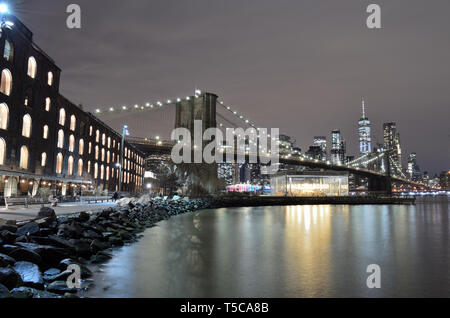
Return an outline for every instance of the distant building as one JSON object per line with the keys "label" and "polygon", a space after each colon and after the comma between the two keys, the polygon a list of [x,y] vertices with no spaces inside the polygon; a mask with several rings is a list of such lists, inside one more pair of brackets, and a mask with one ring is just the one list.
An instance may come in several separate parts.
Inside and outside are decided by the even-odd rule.
{"label": "distant building", "polygon": [[310,146],[308,151],[305,154],[307,157],[315,160],[319,160],[323,161],[323,151],[321,147],[319,146]]}
{"label": "distant building", "polygon": [[316,171],[306,171],[304,172],[294,172],[282,173],[272,176],[271,177],[271,194],[277,196],[298,196],[311,197],[334,196],[347,196],[349,192],[348,175],[347,173],[327,171],[322,172]]}
{"label": "distant building", "polygon": [[450,190],[450,171],[442,171],[440,175],[440,185],[441,189],[446,190]]}
{"label": "distant building", "polygon": [[418,163],[417,165],[417,161],[416,157],[417,157],[416,153],[412,153],[409,155],[408,162],[408,167],[407,171],[409,176],[412,181],[421,181],[422,179],[422,175]]}
{"label": "distant building", "polygon": [[[386,123],[383,125],[384,147],[385,151],[390,151],[390,155],[393,160],[393,164],[397,166],[398,170],[402,171],[402,154],[400,142],[400,135],[398,131],[397,132],[397,127],[395,121],[390,123]],[[395,167],[391,167],[391,170],[394,171]]]}
{"label": "distant building", "polygon": [[327,159],[327,138],[324,136],[315,136],[313,140],[313,146],[317,146],[320,147],[321,151],[321,159],[322,161],[326,161]]}
{"label": "distant building", "polygon": [[341,162],[341,149],[342,143],[341,134],[340,130],[333,130],[331,134],[331,151],[330,149],[331,162],[334,164],[340,164]]}
{"label": "distant building", "polygon": [[362,116],[358,123],[358,131],[359,137],[360,153],[363,154],[367,154],[371,152],[372,150],[371,129],[371,124],[369,120],[366,116],[365,107],[365,103],[363,100],[362,105]]}

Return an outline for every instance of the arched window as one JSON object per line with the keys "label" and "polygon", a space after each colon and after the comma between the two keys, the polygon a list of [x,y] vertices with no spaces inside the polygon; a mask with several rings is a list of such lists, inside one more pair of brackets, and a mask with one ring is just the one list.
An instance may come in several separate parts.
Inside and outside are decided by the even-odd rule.
{"label": "arched window", "polygon": [[41,158],[41,166],[44,167],[46,166],[47,155],[44,151],[44,153],[42,153]]}
{"label": "arched window", "polygon": [[4,53],[4,55],[3,56],[6,61],[12,62],[14,53],[14,49],[12,43],[7,40],[5,40]]}
{"label": "arched window", "polygon": [[48,135],[49,129],[48,125],[45,125],[43,128],[43,139],[48,139]]}
{"label": "arched window", "polygon": [[93,143],[89,142],[88,147],[88,154],[91,154],[92,150],[92,144]]}
{"label": "arched window", "polygon": [[5,158],[6,152],[6,143],[4,139],[2,138],[0,138],[0,165],[4,165]]}
{"label": "arched window", "polygon": [[64,132],[61,128],[61,130],[59,130],[58,135],[58,140],[57,147],[62,149],[63,147],[64,149]]}
{"label": "arched window", "polygon": [[104,165],[101,165],[100,174],[100,179],[103,180],[104,178]]}
{"label": "arched window", "polygon": [[110,151],[108,151],[107,154],[107,162],[109,165],[110,161]]}
{"label": "arched window", "polygon": [[75,146],[75,139],[74,135],[70,135],[69,140],[69,152],[74,152]]}
{"label": "arched window", "polygon": [[23,117],[22,135],[24,137],[29,138],[31,137],[32,121],[31,116],[27,114]]}
{"label": "arched window", "polygon": [[8,129],[9,117],[9,109],[7,105],[8,104],[3,103],[1,104],[0,105],[0,129],[6,130]]}
{"label": "arched window", "polygon": [[68,175],[73,175],[74,162],[74,158],[71,156],[69,156],[68,161]]}
{"label": "arched window", "polygon": [[8,96],[11,94],[12,86],[12,77],[11,73],[8,69],[4,69],[2,72],[1,77],[0,92]]}
{"label": "arched window", "polygon": [[95,159],[98,160],[99,154],[99,148],[97,145],[95,148]]}
{"label": "arched window", "polygon": [[53,74],[50,70],[48,73],[48,85],[51,86],[53,85]]}
{"label": "arched window", "polygon": [[65,124],[66,117],[66,113],[64,108],[62,108],[61,110],[60,108],[59,119],[59,124],[62,126],[66,125]]}
{"label": "arched window", "polygon": [[27,147],[26,146],[22,146],[20,152],[20,168],[23,169],[28,169],[28,164],[29,152]]}
{"label": "arched window", "polygon": [[48,113],[49,112],[51,107],[51,99],[48,97],[46,98],[45,109]]}
{"label": "arched window", "polygon": [[93,128],[91,125],[89,128],[89,136],[92,136],[93,132]]}
{"label": "arched window", "polygon": [[84,160],[80,159],[78,161],[78,176],[80,176],[80,178],[83,174],[83,161]]}
{"label": "arched window", "polygon": [[105,161],[105,150],[106,149],[102,148],[101,153],[101,161]]}
{"label": "arched window", "polygon": [[87,172],[88,173],[92,172],[91,171],[91,161],[88,161]]}
{"label": "arched window", "polygon": [[107,145],[108,149],[111,147],[111,139],[112,138],[108,137]]}
{"label": "arched window", "polygon": [[62,153],[60,153],[57,155],[56,168],[56,173],[62,174],[60,173],[62,173],[63,161],[63,157]]}
{"label": "arched window", "polygon": [[84,140],[82,139],[80,139],[79,144],[79,155],[83,155],[84,153]]}
{"label": "arched window", "polygon": [[33,92],[31,88],[28,88],[26,91],[25,96],[24,105],[27,106],[32,107]]}
{"label": "arched window", "polygon": [[98,130],[96,130],[96,142],[98,143],[100,139],[100,131]]}
{"label": "arched window", "polygon": [[106,167],[106,181],[109,181],[109,167]]}
{"label": "arched window", "polygon": [[95,163],[94,168],[94,179],[97,179],[98,177],[98,163]]}
{"label": "arched window", "polygon": [[30,57],[28,60],[28,70],[27,75],[32,78],[34,79],[36,77],[37,67],[37,63],[35,58],[34,57]]}
{"label": "arched window", "polygon": [[102,134],[102,145],[105,146],[106,142],[106,135],[104,134]]}
{"label": "arched window", "polygon": [[72,115],[70,121],[70,129],[71,131],[75,131],[76,127],[76,119],[75,115]]}

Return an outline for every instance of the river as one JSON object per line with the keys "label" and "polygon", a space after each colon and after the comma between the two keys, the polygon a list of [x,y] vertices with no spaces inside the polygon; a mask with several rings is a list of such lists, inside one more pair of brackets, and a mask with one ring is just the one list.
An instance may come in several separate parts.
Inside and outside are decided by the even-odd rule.
{"label": "river", "polygon": [[[147,230],[138,242],[114,251],[112,260],[101,266],[101,271],[94,274],[95,285],[85,295],[89,297],[223,297],[227,298],[240,297],[450,297],[450,267],[449,200],[445,198],[426,199],[414,205],[371,206],[299,206],[219,209],[181,215],[160,223],[155,227]],[[371,264],[380,265],[381,289],[368,289],[366,282],[368,277],[367,268]]]}

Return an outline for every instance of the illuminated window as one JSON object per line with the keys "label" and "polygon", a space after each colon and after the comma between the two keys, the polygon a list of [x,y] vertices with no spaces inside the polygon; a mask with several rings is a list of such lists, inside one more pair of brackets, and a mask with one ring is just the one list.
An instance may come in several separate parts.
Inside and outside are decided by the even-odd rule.
{"label": "illuminated window", "polygon": [[104,178],[104,165],[101,165],[100,172],[100,179],[103,180]]}
{"label": "illuminated window", "polygon": [[14,53],[14,49],[12,43],[7,40],[5,40],[4,53],[4,55],[3,56],[6,61],[12,62]]}
{"label": "illuminated window", "polygon": [[98,130],[96,130],[96,142],[98,143],[100,139],[100,131]]}
{"label": "illuminated window", "polygon": [[27,114],[23,117],[22,135],[24,137],[29,138],[31,137],[32,121],[31,116]]}
{"label": "illuminated window", "polygon": [[58,140],[57,147],[62,149],[64,146],[64,132],[61,128],[61,130],[59,130],[58,135]]}
{"label": "illuminated window", "polygon": [[79,155],[83,155],[84,153],[84,140],[82,139],[80,139],[79,144]]}
{"label": "illuminated window", "polygon": [[108,137],[107,145],[108,149],[111,147],[111,139],[112,138]]}
{"label": "illuminated window", "polygon": [[75,139],[74,135],[70,135],[69,140],[69,150],[70,152],[74,152],[75,146]]}
{"label": "illuminated window", "polygon": [[45,125],[43,128],[43,139],[48,139],[49,128],[48,125]]}
{"label": "illuminated window", "polygon": [[41,166],[44,167],[46,166],[47,155],[44,151],[44,153],[42,153],[41,158]]}
{"label": "illuminated window", "polygon": [[106,167],[106,181],[109,181],[109,167]]}
{"label": "illuminated window", "polygon": [[74,158],[71,156],[69,156],[68,161],[68,175],[73,175],[74,162]]}
{"label": "illuminated window", "polygon": [[20,168],[23,169],[28,169],[28,164],[29,152],[27,147],[26,146],[22,146],[20,152]]}
{"label": "illuminated window", "polygon": [[110,151],[108,151],[107,154],[107,162],[109,165],[110,161]]}
{"label": "illuminated window", "polygon": [[0,138],[0,165],[4,165],[5,158],[6,152],[6,143],[4,139],[2,138]]}
{"label": "illuminated window", "polygon": [[94,179],[97,179],[98,177],[98,163],[95,163],[94,168]]}
{"label": "illuminated window", "polygon": [[98,160],[99,156],[99,148],[97,145],[95,148],[95,159]]}
{"label": "illuminated window", "polygon": [[1,104],[0,105],[0,129],[6,130],[8,129],[9,117],[9,109],[7,105],[8,104],[3,103]]}
{"label": "illuminated window", "polygon": [[56,167],[56,173],[62,174],[60,173],[62,173],[63,161],[63,156],[60,152],[57,156]]}
{"label": "illuminated window", "polygon": [[93,132],[93,128],[94,127],[90,126],[89,131],[89,136],[92,136]]}
{"label": "illuminated window", "polygon": [[102,145],[105,146],[106,142],[106,135],[104,134],[102,134]]}
{"label": "illuminated window", "polygon": [[37,67],[37,63],[34,57],[30,57],[28,60],[28,73],[27,71],[28,76],[34,79],[36,77]]}
{"label": "illuminated window", "polygon": [[91,154],[92,150],[92,144],[93,143],[89,142],[88,147],[88,154]]}
{"label": "illuminated window", "polygon": [[1,77],[0,92],[8,96],[11,94],[12,84],[12,77],[11,73],[8,69],[4,69],[2,72]]}
{"label": "illuminated window", "polygon": [[49,112],[51,107],[51,99],[48,97],[46,98],[45,109],[48,113]]}
{"label": "illuminated window", "polygon": [[105,150],[106,149],[102,148],[101,153],[101,161],[105,161]]}
{"label": "illuminated window", "polygon": [[91,171],[91,161],[88,161],[87,172],[88,173],[92,172]]}
{"label": "illuminated window", "polygon": [[50,72],[48,72],[48,85],[51,86],[53,85],[53,74],[50,70]]}
{"label": "illuminated window", "polygon": [[76,127],[76,119],[75,115],[72,115],[70,121],[70,129],[71,131],[75,131]]}
{"label": "illuminated window", "polygon": [[65,124],[66,117],[66,113],[64,109],[62,109],[64,108],[60,109],[59,118],[59,124],[62,126],[66,125]]}
{"label": "illuminated window", "polygon": [[83,161],[84,160],[80,159],[78,161],[78,176],[80,176],[80,178],[83,174]]}

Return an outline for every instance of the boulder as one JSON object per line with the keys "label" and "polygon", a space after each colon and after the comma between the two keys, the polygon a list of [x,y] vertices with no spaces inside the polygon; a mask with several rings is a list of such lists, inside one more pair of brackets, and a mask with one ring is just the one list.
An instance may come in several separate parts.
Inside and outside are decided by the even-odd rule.
{"label": "boulder", "polygon": [[22,281],[21,277],[14,269],[10,268],[0,268],[0,283],[10,290],[14,288],[18,287],[22,285]]}
{"label": "boulder", "polygon": [[0,284],[0,299],[4,298],[8,298],[10,297],[10,293],[8,289],[4,285]]}
{"label": "boulder", "polygon": [[48,285],[47,290],[53,293],[63,295],[66,293],[76,293],[79,291],[75,288],[70,288],[68,287],[66,282],[64,281],[55,281]]}
{"label": "boulder", "polygon": [[43,283],[44,283],[42,274],[39,269],[38,265],[28,262],[17,262],[14,266],[14,270],[19,274],[23,282],[24,286],[36,288],[43,289]]}
{"label": "boulder", "polygon": [[52,242],[52,244],[56,246],[73,250],[75,247],[74,245],[69,242],[69,241],[55,235],[51,235],[47,238]]}
{"label": "boulder", "polygon": [[56,215],[55,211],[51,208],[47,207],[42,207],[38,213],[38,218],[48,218],[54,220],[56,220]]}
{"label": "boulder", "polygon": [[[10,253],[6,253],[11,257],[13,258],[17,261],[23,261],[30,262],[36,264],[41,264],[42,260],[41,256],[37,253],[29,249],[20,247],[15,247]],[[23,243],[18,243],[21,244],[25,244]]]}
{"label": "boulder", "polygon": [[0,267],[8,267],[9,265],[13,265],[16,261],[16,260],[7,255],[3,254],[0,253]]}
{"label": "boulder", "polygon": [[4,231],[8,231],[12,233],[16,233],[17,229],[17,226],[15,225],[2,224],[4,225],[0,225],[0,232]]}
{"label": "boulder", "polygon": [[18,228],[16,233],[19,235],[28,235],[26,234],[32,235],[38,233],[40,228],[39,229],[39,225],[35,222],[30,222],[28,223],[27,223]]}
{"label": "boulder", "polygon": [[103,253],[101,252],[91,257],[91,262],[94,264],[98,264],[106,262],[112,258],[112,256],[106,253]]}
{"label": "boulder", "polygon": [[10,296],[14,298],[24,299],[37,298],[61,298],[61,296],[47,291],[39,290],[34,289],[29,287],[21,287],[13,289],[10,293]]}
{"label": "boulder", "polygon": [[53,268],[46,270],[43,275],[43,279],[46,281],[51,280],[49,279],[61,273],[61,270],[60,270],[56,268]]}
{"label": "boulder", "polygon": [[0,232],[0,237],[4,243],[9,244],[14,243],[18,236],[18,235],[7,230],[5,230]]}
{"label": "boulder", "polygon": [[62,260],[69,256],[69,251],[65,250],[65,249],[47,245],[42,245],[31,243],[17,243],[18,246],[25,248],[34,252],[38,254],[41,258],[44,265],[52,266],[56,266]]}
{"label": "boulder", "polygon": [[65,271],[59,273],[59,274],[51,276],[46,277],[46,281],[51,282],[49,283],[56,281],[67,281],[67,279],[72,273],[72,271],[67,270]]}
{"label": "boulder", "polygon": [[85,222],[89,221],[90,217],[90,214],[86,212],[80,212],[79,217],[78,215],[78,220],[81,222]]}

